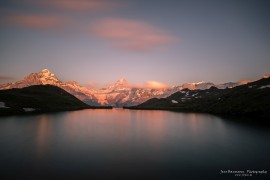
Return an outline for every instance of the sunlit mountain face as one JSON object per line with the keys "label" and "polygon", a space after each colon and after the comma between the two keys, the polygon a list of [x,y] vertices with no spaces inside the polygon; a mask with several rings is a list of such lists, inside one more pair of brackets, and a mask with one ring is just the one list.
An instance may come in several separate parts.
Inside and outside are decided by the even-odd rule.
{"label": "sunlit mountain face", "polygon": [[27,76],[21,80],[16,82],[0,85],[0,89],[22,88],[34,85],[44,85],[48,84],[52,85],[57,86],[67,91],[86,103],[92,105],[108,105],[116,107],[129,106],[137,105],[146,101],[152,98],[162,98],[167,97],[174,93],[183,89],[187,88],[191,90],[203,90],[208,89],[212,87],[216,87],[220,89],[231,88],[239,85],[244,82],[230,82],[222,84],[215,84],[208,82],[187,83],[180,85],[166,87],[152,86],[153,87],[146,85],[145,87],[136,85],[129,84],[125,78],[120,79],[114,83],[109,84],[103,88],[99,89],[91,89],[80,85],[75,81],[70,81],[64,82],[58,79],[56,75],[51,72],[47,69],[43,69],[43,70],[37,73],[32,73]]}

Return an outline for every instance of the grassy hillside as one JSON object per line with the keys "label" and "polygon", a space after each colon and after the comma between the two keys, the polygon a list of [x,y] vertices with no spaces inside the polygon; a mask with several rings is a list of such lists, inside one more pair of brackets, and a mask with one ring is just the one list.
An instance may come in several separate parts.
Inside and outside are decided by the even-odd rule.
{"label": "grassy hillside", "polygon": [[28,113],[51,112],[59,111],[76,110],[90,108],[111,108],[109,107],[96,107],[90,106],[84,103],[72,95],[68,93],[64,90],[60,88],[50,85],[38,85],[36,86],[32,86],[20,89],[16,89],[2,90],[0,92],[0,101],[2,105],[0,108],[0,115],[23,114]]}

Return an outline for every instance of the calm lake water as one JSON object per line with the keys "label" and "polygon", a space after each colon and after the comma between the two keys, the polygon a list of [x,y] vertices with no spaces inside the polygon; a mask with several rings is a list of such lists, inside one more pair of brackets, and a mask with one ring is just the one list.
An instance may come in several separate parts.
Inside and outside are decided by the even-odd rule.
{"label": "calm lake water", "polygon": [[269,178],[270,164],[270,133],[269,129],[236,122],[211,115],[191,113],[183,113],[164,111],[149,111],[115,109],[111,110],[88,110],[28,116],[0,117],[0,169],[2,179],[134,179],[202,179],[209,178],[228,179],[235,178],[234,174],[220,174],[221,170],[235,170],[239,171],[254,170],[268,170],[268,175],[254,175],[245,179]]}

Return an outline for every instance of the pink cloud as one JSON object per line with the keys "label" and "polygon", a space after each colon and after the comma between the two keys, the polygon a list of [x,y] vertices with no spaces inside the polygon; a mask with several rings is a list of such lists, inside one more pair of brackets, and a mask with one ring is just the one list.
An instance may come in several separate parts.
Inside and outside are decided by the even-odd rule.
{"label": "pink cloud", "polygon": [[173,37],[165,33],[159,29],[151,25],[144,22],[131,20],[112,18],[107,18],[109,19],[104,19],[91,26],[90,27],[91,32],[95,35],[108,41],[115,47],[132,51],[147,51],[152,50],[162,45],[165,45],[173,42]]}
{"label": "pink cloud", "polygon": [[156,81],[148,81],[143,84],[129,84],[128,86],[131,88],[139,88],[154,89],[162,89],[171,87],[171,85],[166,84]]}
{"label": "pink cloud", "polygon": [[62,27],[68,24],[68,20],[62,16],[56,15],[35,15],[31,14],[29,15],[25,14],[27,15],[17,15],[7,16],[5,19],[5,20],[8,24],[21,26],[29,28],[44,29],[49,29]]}
{"label": "pink cloud", "polygon": [[170,86],[170,85],[155,81],[149,81],[146,83],[146,87],[154,89],[158,89],[169,88]]}
{"label": "pink cloud", "polygon": [[61,9],[70,10],[74,10],[78,11],[83,10],[94,10],[109,9],[114,7],[120,5],[120,3],[112,2],[108,0],[24,0],[29,3],[38,5],[42,6],[46,6],[48,7]]}

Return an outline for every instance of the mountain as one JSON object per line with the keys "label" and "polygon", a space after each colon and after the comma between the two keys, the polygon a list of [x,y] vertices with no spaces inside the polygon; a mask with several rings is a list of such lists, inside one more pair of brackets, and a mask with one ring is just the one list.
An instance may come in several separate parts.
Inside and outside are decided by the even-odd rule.
{"label": "mountain", "polygon": [[238,85],[238,83],[228,83],[216,85],[212,83],[207,82],[187,83],[184,84],[179,86],[172,86],[168,88],[161,89],[147,88],[141,88],[133,87],[133,86],[129,84],[127,80],[123,78],[122,78],[114,83],[110,84],[106,87],[95,91],[94,95],[98,101],[99,104],[106,105],[111,105],[115,107],[132,106],[137,105],[149,99],[154,98],[163,98],[168,96],[180,90],[187,88],[194,90],[197,89],[208,89],[213,86],[216,87],[223,89],[228,88],[234,87]]}
{"label": "mountain", "polygon": [[21,89],[16,88],[4,90],[0,90],[0,115],[23,114],[32,113],[51,112],[60,111],[75,110],[91,108],[98,108],[96,107],[90,106],[84,103],[72,95],[68,93],[64,90],[58,87],[50,85],[34,85],[29,87],[19,88]]}
{"label": "mountain", "polygon": [[91,90],[85,87],[80,86],[77,82],[73,81],[63,82],[59,80],[56,76],[47,69],[44,69],[38,73],[32,73],[21,80],[17,82],[0,85],[0,90],[15,88],[22,88],[35,85],[47,85],[47,84],[56,86],[61,88],[65,90],[79,99],[90,105],[99,105],[93,93],[93,90]]}
{"label": "mountain", "polygon": [[58,80],[56,76],[48,70],[46,69],[45,69],[38,73],[32,73],[23,79],[19,81],[14,83],[10,83],[2,85],[0,85],[0,89],[6,89],[17,88],[21,88],[34,85],[42,85],[49,84],[57,86],[58,85],[62,82]]}
{"label": "mountain", "polygon": [[117,107],[137,105],[151,98],[156,97],[164,97],[169,95],[174,92],[178,91],[178,89],[157,89],[139,88],[135,88],[131,86],[125,78],[122,78],[114,83],[108,85],[104,88],[96,90],[91,89],[81,86],[75,81],[62,82],[52,73],[48,69],[44,69],[38,73],[32,73],[21,80],[17,82],[0,85],[0,90],[7,89],[28,87],[34,85],[44,85],[48,84],[56,86],[61,88],[65,90],[84,102],[90,105],[97,106],[103,105],[104,106],[112,106]]}
{"label": "mountain", "polygon": [[97,90],[96,89],[95,95],[98,100],[99,103],[103,105],[107,105],[108,104],[117,107],[127,106],[136,105],[140,103],[145,102],[144,101],[154,97],[162,97],[166,94],[163,93],[166,91],[165,89],[161,90],[154,89],[140,88],[136,88],[129,84],[128,81],[123,78],[121,78],[121,79],[111,84],[104,88]]}
{"label": "mountain", "polygon": [[213,86],[216,86],[212,83],[208,83],[203,81],[195,83],[186,83],[181,86],[180,85],[181,89],[183,89],[187,88],[191,90],[200,89],[205,90],[203,89],[208,89]]}
{"label": "mountain", "polygon": [[129,87],[128,81],[124,78],[122,78],[120,79],[114,83],[107,85],[107,87],[103,89],[105,89],[114,91],[115,89],[116,91],[123,90],[127,90],[131,89]]}
{"label": "mountain", "polygon": [[270,118],[270,76],[264,76],[262,79],[245,84],[234,87],[233,88],[219,89],[213,86],[210,89],[198,90],[183,89],[171,95],[166,98],[154,98],[147,101],[139,105],[131,107],[124,107],[131,109],[153,109],[172,110],[194,112],[198,112],[218,114],[231,115],[251,116],[263,118]]}
{"label": "mountain", "polygon": [[216,87],[220,89],[232,88],[241,84],[245,84],[251,81],[239,82],[232,82],[221,84],[213,84],[215,83],[200,81],[202,82],[186,83],[184,84],[161,89],[147,88],[140,87],[140,88],[130,85],[126,79],[122,78],[115,82],[110,84],[103,88],[95,90],[84,87],[80,85],[75,81],[71,81],[63,82],[58,79],[55,74],[54,74],[47,69],[43,69],[43,70],[37,73],[32,73],[21,80],[17,82],[0,85],[0,89],[22,88],[34,85],[45,85],[47,84],[56,86],[61,88],[70,93],[82,101],[90,105],[95,106],[113,106],[115,107],[132,106],[140,104],[152,98],[164,98],[169,96],[174,93],[182,90],[186,88],[193,90],[203,90],[208,89],[212,87]]}

